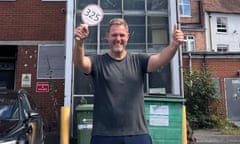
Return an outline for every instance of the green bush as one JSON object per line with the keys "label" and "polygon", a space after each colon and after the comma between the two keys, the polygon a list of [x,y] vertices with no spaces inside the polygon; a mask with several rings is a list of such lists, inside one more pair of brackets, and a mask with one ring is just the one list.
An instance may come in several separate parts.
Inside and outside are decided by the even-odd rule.
{"label": "green bush", "polygon": [[187,101],[186,102],[187,118],[190,124],[193,129],[198,128],[211,128],[215,127],[215,122],[213,118],[212,120],[211,113],[211,107],[208,105],[215,100],[216,100],[216,89],[214,84],[212,81],[211,77],[211,73],[210,73],[206,71],[195,71],[191,73],[192,74],[184,72],[184,94]]}

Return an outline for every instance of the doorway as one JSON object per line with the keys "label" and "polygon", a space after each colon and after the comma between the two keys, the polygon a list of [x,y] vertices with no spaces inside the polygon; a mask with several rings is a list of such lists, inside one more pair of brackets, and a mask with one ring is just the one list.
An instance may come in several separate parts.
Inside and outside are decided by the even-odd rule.
{"label": "doorway", "polygon": [[5,46],[1,45],[0,48],[0,88],[9,89],[14,89],[15,77],[15,67],[17,56],[17,46]]}
{"label": "doorway", "polygon": [[227,115],[230,120],[235,121],[239,121],[240,119],[240,112],[239,108],[240,104],[240,78],[226,78],[225,81],[226,98],[227,104]]}

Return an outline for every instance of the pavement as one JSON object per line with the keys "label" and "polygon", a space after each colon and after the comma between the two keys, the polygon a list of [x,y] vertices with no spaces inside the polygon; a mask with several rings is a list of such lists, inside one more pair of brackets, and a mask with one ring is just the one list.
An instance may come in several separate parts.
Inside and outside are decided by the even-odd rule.
{"label": "pavement", "polygon": [[[197,141],[197,144],[240,144],[240,135],[223,135],[219,130],[215,129],[200,129],[192,131],[194,132],[193,134]],[[59,144],[60,142],[59,132],[55,131],[51,132],[47,132],[46,135],[46,144]],[[236,121],[238,122],[232,122],[236,125],[240,127],[240,121]],[[77,143],[76,140],[74,140],[69,143],[71,144],[75,144]]]}
{"label": "pavement", "polygon": [[[61,143],[60,140],[60,136],[59,132],[55,131],[51,131],[53,132],[46,132],[46,139],[45,144],[60,144]],[[69,144],[77,144],[77,139],[71,139],[69,142]]]}
{"label": "pavement", "polygon": [[222,133],[218,130],[214,129],[202,129],[198,130],[194,130],[194,135],[197,141],[197,144],[240,144],[240,135],[226,135],[220,134]]}
{"label": "pavement", "polygon": [[[194,135],[197,141],[197,144],[240,144],[240,135],[226,135],[222,134],[219,130],[213,129],[201,129],[199,130],[194,130]],[[232,123],[233,123],[240,128],[240,121],[232,121]]]}
{"label": "pavement", "polygon": [[60,144],[60,140],[59,133],[57,131],[54,131],[50,132],[46,132],[46,139],[45,144]]}

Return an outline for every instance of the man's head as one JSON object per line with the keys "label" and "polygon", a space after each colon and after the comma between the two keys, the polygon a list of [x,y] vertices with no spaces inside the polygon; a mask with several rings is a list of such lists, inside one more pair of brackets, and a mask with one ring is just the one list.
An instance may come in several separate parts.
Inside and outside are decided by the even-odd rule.
{"label": "man's head", "polygon": [[114,25],[124,25],[127,31],[128,31],[128,25],[126,21],[124,19],[120,18],[114,18],[110,20],[108,26],[107,32],[109,32],[113,24]]}
{"label": "man's head", "polygon": [[119,53],[119,54],[125,51],[126,46],[129,38],[128,28],[128,24],[127,23],[124,19],[119,18],[115,18],[111,20],[110,20],[107,32],[107,39],[110,46],[110,48],[111,52],[115,53]]}

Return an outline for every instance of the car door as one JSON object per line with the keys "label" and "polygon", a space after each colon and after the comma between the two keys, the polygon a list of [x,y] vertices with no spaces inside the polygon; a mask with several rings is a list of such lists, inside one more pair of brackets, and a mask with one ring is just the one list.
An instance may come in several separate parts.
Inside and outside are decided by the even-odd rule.
{"label": "car door", "polygon": [[44,143],[44,139],[43,124],[40,114],[40,113],[37,112],[36,109],[34,109],[32,108],[33,104],[31,104],[28,98],[30,97],[25,93],[23,95],[23,101],[24,113],[25,117],[28,119],[28,124],[31,128],[31,132],[29,136],[29,143],[32,144],[40,144]]}

